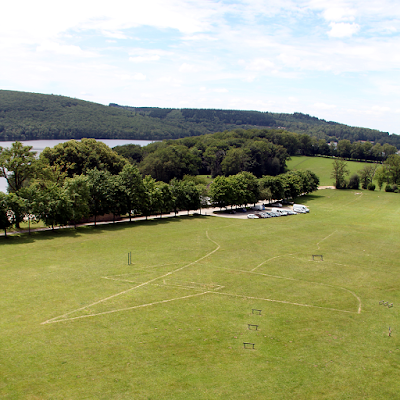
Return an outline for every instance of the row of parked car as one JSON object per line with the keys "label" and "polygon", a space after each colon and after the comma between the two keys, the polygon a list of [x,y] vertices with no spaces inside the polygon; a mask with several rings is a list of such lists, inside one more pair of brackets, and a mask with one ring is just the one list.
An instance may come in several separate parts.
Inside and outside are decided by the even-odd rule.
{"label": "row of parked car", "polygon": [[309,211],[308,207],[304,206],[305,205],[294,204],[293,206],[293,210],[288,209],[272,208],[271,211],[266,211],[258,212],[253,214],[249,214],[248,213],[247,218],[251,219],[262,218],[269,218],[283,216],[291,215],[295,215],[299,213],[308,213]]}

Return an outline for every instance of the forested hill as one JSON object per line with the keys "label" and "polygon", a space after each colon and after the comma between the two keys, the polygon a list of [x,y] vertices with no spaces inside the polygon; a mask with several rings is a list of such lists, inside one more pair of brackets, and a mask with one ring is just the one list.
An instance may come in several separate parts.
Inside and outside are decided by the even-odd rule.
{"label": "forested hill", "polygon": [[108,106],[62,96],[0,90],[0,140],[71,139],[79,139],[85,137],[103,139],[174,139],[241,128],[283,128],[291,132],[305,133],[327,141],[335,141],[346,139],[352,141],[365,140],[382,143],[388,143],[400,148],[400,136],[365,128],[352,127],[334,122],[329,122],[302,113],[286,114],[252,111],[199,109],[166,109],[147,107],[134,107],[122,106],[112,103]]}

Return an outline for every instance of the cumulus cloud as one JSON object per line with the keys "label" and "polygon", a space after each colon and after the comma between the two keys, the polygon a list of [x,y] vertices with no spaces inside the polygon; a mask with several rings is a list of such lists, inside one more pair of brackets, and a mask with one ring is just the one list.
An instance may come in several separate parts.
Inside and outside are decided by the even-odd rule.
{"label": "cumulus cloud", "polygon": [[342,22],[338,23],[334,22],[331,22],[330,24],[331,30],[327,33],[331,37],[338,38],[349,37],[355,34],[360,30],[360,26],[358,24],[354,23],[348,23]]}

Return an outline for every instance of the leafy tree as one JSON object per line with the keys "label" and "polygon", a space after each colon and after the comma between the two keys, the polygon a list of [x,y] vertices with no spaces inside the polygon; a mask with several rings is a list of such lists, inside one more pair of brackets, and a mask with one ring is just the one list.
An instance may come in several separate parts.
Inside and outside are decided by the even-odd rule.
{"label": "leafy tree", "polygon": [[337,189],[345,188],[346,187],[346,183],[345,178],[349,173],[349,169],[347,167],[347,163],[342,159],[335,159],[333,163],[333,169],[331,175],[331,179],[332,177],[335,181],[335,185]]}
{"label": "leafy tree", "polygon": [[400,155],[395,154],[391,154],[387,159],[384,164],[385,166],[387,179],[389,183],[396,184],[400,184]]}
{"label": "leafy tree", "polygon": [[156,185],[156,181],[151,176],[147,175],[143,180],[144,192],[143,200],[140,206],[140,211],[145,215],[146,219],[154,212],[157,211],[157,200]]}
{"label": "leafy tree", "polygon": [[225,176],[234,175],[242,171],[246,170],[248,161],[249,161],[249,157],[245,149],[241,148],[230,148],[227,152],[221,164],[222,172]]}
{"label": "leafy tree", "polygon": [[65,181],[63,186],[66,194],[69,201],[70,209],[69,214],[71,217],[71,222],[73,222],[76,229],[76,223],[90,215],[90,210],[89,206],[90,198],[90,190],[89,186],[88,177],[84,175],[77,175],[72,178],[67,178]]}
{"label": "leafy tree", "polygon": [[378,184],[379,190],[381,190],[383,185],[383,183],[387,181],[386,171],[384,167],[385,166],[379,166],[376,171],[374,176]]}
{"label": "leafy tree", "polygon": [[233,196],[232,203],[237,206],[250,204],[255,204],[259,199],[259,184],[255,176],[248,172],[245,171],[230,177],[230,181],[232,185],[233,191]]}
{"label": "leafy tree", "polygon": [[125,144],[127,145],[113,147],[113,149],[112,150],[128,160],[133,165],[137,164],[141,162],[143,158],[143,150],[142,146],[133,144]]}
{"label": "leafy tree", "polygon": [[118,174],[128,162],[127,160],[112,150],[106,145],[93,139],[82,139],[81,141],[71,140],[67,142],[58,144],[52,148],[47,147],[40,155],[40,159],[48,163],[52,166],[57,165],[65,169],[69,177],[76,175],[85,174],[90,170],[95,169],[108,171],[113,175]]}
{"label": "leafy tree", "polygon": [[36,160],[35,156],[36,152],[31,152],[32,146],[25,146],[19,142],[13,142],[10,148],[6,148],[0,147],[0,176],[6,179],[9,187],[9,191],[16,193],[21,189],[28,179],[32,177],[34,173],[34,168]]}
{"label": "leafy tree", "polygon": [[210,186],[210,197],[212,202],[214,206],[221,207],[219,208],[230,206],[228,205],[233,205],[234,198],[234,194],[230,179],[226,177],[222,176],[217,176],[214,180]]}
{"label": "leafy tree", "polygon": [[185,174],[196,174],[200,165],[201,160],[197,156],[197,155],[189,150],[186,146],[174,144],[168,146],[165,144],[143,158],[143,162],[139,165],[139,169],[143,175],[149,175],[159,181],[163,181],[167,183],[173,178],[182,179]]}
{"label": "leafy tree", "polygon": [[12,212],[9,215],[13,224],[15,224],[16,228],[19,229],[20,227],[20,223],[23,219],[26,213],[26,205],[27,201],[23,198],[15,193],[12,192],[8,194],[7,199],[8,210]]}
{"label": "leafy tree", "polygon": [[72,207],[71,208],[69,199],[63,187],[61,187],[55,183],[50,181],[44,182],[35,181],[23,192],[30,204],[30,211],[35,215],[38,220],[42,220],[47,226],[52,226],[54,230],[54,225],[66,225],[70,219]]}
{"label": "leafy tree", "polygon": [[143,184],[143,181],[140,175],[138,168],[135,166],[127,164],[119,174],[121,184],[123,188],[122,196],[126,205],[129,216],[130,222],[132,217],[132,211],[138,212],[144,200],[145,196],[145,188]]}
{"label": "leafy tree", "polygon": [[157,201],[160,213],[160,219],[162,216],[163,212],[170,213],[171,209],[173,209],[174,205],[174,203],[170,185],[169,185],[164,182],[157,182],[156,186],[157,192]]}
{"label": "leafy tree", "polygon": [[365,166],[359,171],[358,172],[358,176],[359,174],[361,184],[363,189],[367,189],[368,185],[373,182],[372,181],[374,177],[376,169],[377,169],[377,165],[373,165],[369,164]]}
{"label": "leafy tree", "polygon": [[111,176],[110,172],[98,170],[99,169],[95,168],[87,172],[89,191],[90,195],[89,204],[90,214],[95,217],[94,225],[96,226],[97,216],[106,214],[110,212],[111,210],[110,198],[108,194],[110,190],[110,184]]}
{"label": "leafy tree", "polygon": [[341,139],[338,143],[337,150],[337,154],[340,156],[338,157],[347,158],[351,157],[351,154],[352,146],[350,141],[346,139],[342,140]]}
{"label": "leafy tree", "polygon": [[0,229],[4,230],[4,235],[7,236],[7,228],[9,228],[12,224],[9,218],[9,217],[8,213],[9,209],[7,201],[7,195],[1,192],[0,193]]}
{"label": "leafy tree", "polygon": [[271,199],[278,200],[284,198],[284,187],[283,182],[282,175],[280,176],[263,176],[260,181],[263,188],[264,189],[269,188],[271,192]]}
{"label": "leafy tree", "polygon": [[282,176],[284,192],[284,198],[290,198],[294,199],[303,193],[302,188],[302,180],[300,176],[298,174],[294,173],[287,173]]}
{"label": "leafy tree", "polygon": [[184,200],[182,205],[184,210],[187,210],[188,214],[190,210],[196,210],[200,209],[201,205],[201,201],[200,192],[194,182],[188,181],[183,181],[183,186]]}

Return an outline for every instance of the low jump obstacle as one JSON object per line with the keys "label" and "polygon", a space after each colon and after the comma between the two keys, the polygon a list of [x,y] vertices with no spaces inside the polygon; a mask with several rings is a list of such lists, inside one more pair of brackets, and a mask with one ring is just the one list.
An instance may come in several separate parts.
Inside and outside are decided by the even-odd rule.
{"label": "low jump obstacle", "polygon": [[255,330],[259,330],[258,329],[258,325],[252,324],[248,324],[248,329],[250,330],[254,330],[253,328],[255,327]]}
{"label": "low jump obstacle", "polygon": [[313,254],[312,256],[312,260],[315,261],[316,258],[320,260],[321,261],[323,261],[323,255],[317,255]]}
{"label": "low jump obstacle", "polygon": [[252,314],[262,315],[261,314],[262,310],[256,309],[252,309]]}
{"label": "low jump obstacle", "polygon": [[243,344],[245,349],[255,349],[255,343],[244,342]]}

